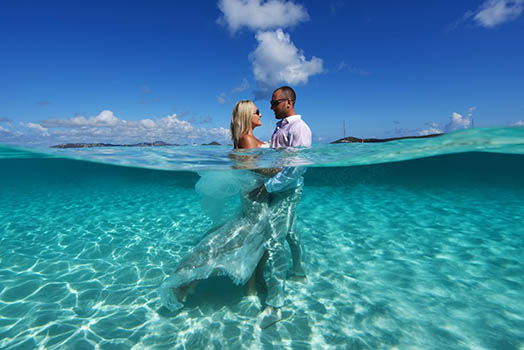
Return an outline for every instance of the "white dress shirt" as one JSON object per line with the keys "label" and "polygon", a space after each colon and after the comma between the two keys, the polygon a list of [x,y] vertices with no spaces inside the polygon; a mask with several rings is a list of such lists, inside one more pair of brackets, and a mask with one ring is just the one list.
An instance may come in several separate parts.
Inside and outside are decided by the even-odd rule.
{"label": "white dress shirt", "polygon": [[[306,123],[302,120],[300,115],[294,115],[283,119],[277,123],[276,128],[271,138],[271,148],[288,147],[310,147],[312,142],[311,130]],[[306,167],[285,167],[281,172],[270,178],[265,181],[265,187],[268,192],[280,192],[291,188],[295,188],[303,185],[303,175],[306,171]]]}
{"label": "white dress shirt", "polygon": [[283,119],[276,124],[276,128],[271,138],[271,148],[288,147],[310,147],[312,142],[311,130],[305,122],[301,119],[301,115],[293,115]]}

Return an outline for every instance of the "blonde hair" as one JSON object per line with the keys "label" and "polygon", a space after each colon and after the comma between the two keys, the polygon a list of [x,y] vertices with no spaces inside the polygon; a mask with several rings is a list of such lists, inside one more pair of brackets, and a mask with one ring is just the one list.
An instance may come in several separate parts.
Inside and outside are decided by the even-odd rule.
{"label": "blonde hair", "polygon": [[242,100],[237,102],[233,109],[231,123],[230,128],[231,132],[231,136],[234,144],[234,149],[238,148],[238,145],[241,137],[249,133],[252,127],[252,120],[253,114],[256,110],[255,106],[253,102],[249,100]]}

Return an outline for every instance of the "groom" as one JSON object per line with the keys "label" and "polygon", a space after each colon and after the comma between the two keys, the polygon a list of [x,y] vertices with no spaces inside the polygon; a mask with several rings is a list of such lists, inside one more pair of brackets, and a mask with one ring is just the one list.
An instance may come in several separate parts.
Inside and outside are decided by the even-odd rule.
{"label": "groom", "polygon": [[[259,195],[264,196],[269,193],[272,216],[270,220],[272,232],[267,244],[268,260],[270,267],[271,275],[268,287],[268,296],[266,300],[267,307],[260,316],[260,328],[266,328],[282,319],[281,308],[284,303],[284,282],[286,278],[287,264],[284,246],[284,239],[290,246],[293,263],[293,267],[290,278],[301,280],[305,280],[306,276],[302,264],[302,248],[299,235],[295,229],[296,208],[301,198],[303,189],[303,175],[306,168],[294,167],[287,167],[273,177],[265,181],[264,185],[259,190]],[[271,103],[271,108],[279,121],[271,138],[271,147],[275,148],[290,147],[311,147],[311,131],[308,126],[295,111],[294,107],[297,95],[291,87],[283,86],[273,92]]]}

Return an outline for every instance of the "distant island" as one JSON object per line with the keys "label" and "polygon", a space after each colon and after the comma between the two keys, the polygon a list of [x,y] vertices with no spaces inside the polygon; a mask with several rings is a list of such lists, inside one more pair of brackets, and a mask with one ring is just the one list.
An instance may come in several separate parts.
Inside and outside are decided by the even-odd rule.
{"label": "distant island", "polygon": [[444,134],[429,134],[431,135],[411,136],[399,137],[382,139],[372,138],[358,138],[350,136],[351,137],[347,137],[331,142],[331,144],[342,143],[377,143],[393,141],[405,139],[409,139],[428,138],[435,137],[443,135]]}
{"label": "distant island", "polygon": [[[95,143],[69,143],[50,146],[52,148],[59,148],[63,149],[72,148],[81,148],[104,147],[152,147],[175,146],[186,146],[184,145],[167,143],[162,141],[156,141],[154,142],[145,142],[133,144],[117,144]],[[377,143],[408,139],[429,138],[444,135],[442,134],[430,134],[430,135],[398,137],[382,139],[372,138],[359,138],[350,136],[331,142],[331,144],[344,143]],[[202,146],[220,146],[221,144],[215,141],[202,144]]]}
{"label": "distant island", "polygon": [[[63,149],[72,148],[81,148],[104,147],[152,147],[175,146],[181,146],[178,144],[172,144],[161,141],[157,141],[153,142],[145,142],[133,144],[117,144],[95,143],[72,143],[62,144],[51,146],[51,148],[59,148]],[[202,145],[210,145],[217,146],[222,145],[214,140],[213,142],[206,144]]]}

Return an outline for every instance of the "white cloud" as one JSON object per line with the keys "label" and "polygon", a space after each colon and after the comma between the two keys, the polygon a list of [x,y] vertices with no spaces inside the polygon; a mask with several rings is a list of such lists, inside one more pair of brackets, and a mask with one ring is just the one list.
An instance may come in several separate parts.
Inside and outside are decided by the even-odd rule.
{"label": "white cloud", "polygon": [[39,124],[28,122],[30,123],[23,124],[25,127],[31,129],[36,130],[42,134],[44,136],[50,136],[50,135],[47,128],[45,128]]}
{"label": "white cloud", "polygon": [[[433,122],[425,123],[426,127],[418,129],[408,129],[396,127],[392,133],[397,136],[401,136],[412,135],[415,133],[421,136],[435,134],[447,133],[462,129],[467,129],[473,127],[473,112],[477,108],[474,106],[468,109],[468,113],[465,117],[459,113],[453,112],[449,122],[443,126],[437,122]],[[399,124],[397,121],[395,124]]]}
{"label": "white cloud", "polygon": [[166,117],[162,118],[158,120],[157,124],[160,130],[165,130],[170,133],[186,133],[190,132],[194,130],[194,128],[189,122],[178,119],[175,113]]}
{"label": "white cloud", "polygon": [[222,128],[224,127],[221,127],[217,128],[212,128],[208,130],[207,131],[208,134],[214,136],[215,136],[220,139],[225,139],[229,140],[231,137],[230,129]]}
{"label": "white cloud", "polygon": [[254,77],[260,83],[267,86],[274,86],[281,83],[286,83],[291,85],[295,85],[307,82],[310,76],[323,72],[323,62],[321,58],[313,57],[308,61],[301,50],[297,49],[293,42],[291,42],[289,35],[279,29],[275,31],[257,32],[256,37],[259,46],[249,55],[253,66]]}
{"label": "white cloud", "polygon": [[242,92],[248,89],[250,85],[249,84],[248,80],[245,78],[244,78],[239,86],[232,89],[233,94],[234,93],[237,93]]}
{"label": "white cloud", "polygon": [[[55,118],[42,121],[42,125],[33,123],[21,124],[26,128],[37,130],[44,136],[51,136],[54,143],[94,142],[113,143],[126,143],[149,142],[161,140],[170,143],[187,143],[188,139],[203,142],[217,141],[222,143],[229,142],[230,138],[229,129],[221,128],[197,128],[191,122],[181,119],[175,114],[160,118],[147,118],[139,120],[127,120],[116,117],[112,111],[107,110],[95,116],[88,118],[81,116],[70,118]],[[212,122],[211,116],[206,116],[203,122]]]}
{"label": "white cloud", "polygon": [[460,114],[455,112],[453,112],[450,122],[444,126],[444,130],[446,133],[462,129],[470,128],[472,125],[471,113],[467,115],[469,116],[464,117]]}
{"label": "white cloud", "polygon": [[233,34],[242,27],[246,27],[253,31],[277,28],[291,27],[309,19],[307,11],[302,5],[296,4],[292,1],[280,0],[271,0],[267,1],[255,0],[219,0],[218,6],[222,13],[218,21],[227,25]]}
{"label": "white cloud", "polygon": [[149,119],[142,119],[144,120],[140,120],[139,122],[144,128],[151,129],[156,127],[156,123],[153,120]]}
{"label": "white cloud", "polygon": [[425,135],[440,134],[442,133],[442,130],[439,124],[434,122],[428,124],[428,128],[420,131],[418,132],[421,136]]}
{"label": "white cloud", "polygon": [[1,126],[0,127],[0,132],[3,132],[8,133],[9,131],[9,130]]}
{"label": "white cloud", "polygon": [[87,119],[82,116],[76,116],[69,119],[65,119],[53,118],[43,121],[42,124],[46,127],[72,127],[85,126],[108,127],[112,127],[116,126],[119,122],[118,118],[114,116],[113,112],[108,110],[103,110],[99,115],[91,117]]}
{"label": "white cloud", "polygon": [[521,120],[516,122],[512,124],[510,125],[512,126],[524,126],[524,121]]}
{"label": "white cloud", "polygon": [[[524,9],[524,0],[486,0],[474,14],[473,19],[480,25],[484,27],[491,28],[506,22],[514,20],[520,16]],[[469,13],[465,16],[470,16],[473,14]]]}
{"label": "white cloud", "polygon": [[[290,0],[218,0],[218,6],[222,13],[218,22],[227,25],[232,33],[244,27],[256,32],[257,48],[248,56],[252,63],[253,72],[257,87],[254,98],[265,96],[275,85],[283,83],[291,85],[303,84],[307,83],[310,76],[324,71],[322,58],[313,57],[307,61],[302,50],[298,49],[291,40],[289,34],[284,33],[283,28],[295,26],[302,22],[309,20],[309,15],[305,7]],[[241,92],[249,88],[248,80],[244,79],[241,86],[233,89],[232,93]],[[225,94],[217,95],[217,101],[222,104],[227,102]]]}

